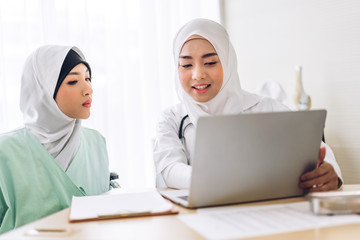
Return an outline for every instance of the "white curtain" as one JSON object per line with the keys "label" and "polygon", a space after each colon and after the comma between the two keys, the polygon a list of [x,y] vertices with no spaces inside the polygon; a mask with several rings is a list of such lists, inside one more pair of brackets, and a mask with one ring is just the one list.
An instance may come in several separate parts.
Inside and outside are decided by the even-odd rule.
{"label": "white curtain", "polygon": [[152,147],[157,119],[161,110],[178,102],[173,80],[172,40],[179,27],[193,18],[204,17],[220,22],[220,0],[68,0],[0,0],[0,133],[12,130],[23,125],[22,117],[19,107],[20,80],[23,65],[27,56],[38,47],[45,44],[75,45],[83,51],[92,68],[94,93],[91,117],[82,124],[98,130],[106,137],[110,162],[110,170],[119,174],[121,184],[125,187],[154,187],[154,169],[152,155]]}

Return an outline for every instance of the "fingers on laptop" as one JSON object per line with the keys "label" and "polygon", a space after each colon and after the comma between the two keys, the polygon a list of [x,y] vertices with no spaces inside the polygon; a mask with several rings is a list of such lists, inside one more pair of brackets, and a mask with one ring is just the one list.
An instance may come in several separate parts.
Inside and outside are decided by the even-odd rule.
{"label": "fingers on laptop", "polygon": [[299,186],[301,188],[305,190],[305,192],[316,192],[323,191],[336,190],[338,185],[338,177],[334,169],[330,163],[324,162],[323,164],[314,170],[310,172],[303,174],[300,179]]}

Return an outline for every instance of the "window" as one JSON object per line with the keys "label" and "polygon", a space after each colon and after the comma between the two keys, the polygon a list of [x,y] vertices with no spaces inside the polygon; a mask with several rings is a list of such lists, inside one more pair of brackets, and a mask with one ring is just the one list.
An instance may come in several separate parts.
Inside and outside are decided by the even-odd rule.
{"label": "window", "polygon": [[157,118],[161,110],[178,102],[173,77],[172,40],[177,30],[185,23],[194,18],[201,17],[220,21],[220,0],[106,0],[102,1],[90,0],[0,0],[0,132],[10,131],[23,125],[22,116],[19,107],[20,79],[23,65],[27,56],[38,47],[45,44],[73,45],[79,47],[84,53],[93,71],[93,84],[94,92],[91,117],[87,120],[83,121],[83,125],[99,130],[106,137],[110,162],[110,170],[118,173],[123,187],[154,187],[154,171],[152,155],[152,146]]}

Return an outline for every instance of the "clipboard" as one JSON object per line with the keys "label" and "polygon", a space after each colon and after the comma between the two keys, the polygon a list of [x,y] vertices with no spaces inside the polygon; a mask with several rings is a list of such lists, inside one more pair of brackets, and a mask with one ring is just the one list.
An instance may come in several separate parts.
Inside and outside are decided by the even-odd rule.
{"label": "clipboard", "polygon": [[155,190],[154,191],[116,194],[92,196],[83,196],[79,197],[73,196],[71,202],[68,220],[70,223],[76,222],[87,221],[102,220],[120,218],[126,218],[148,216],[157,216],[173,214],[177,214],[178,210],[171,202],[165,199]]}

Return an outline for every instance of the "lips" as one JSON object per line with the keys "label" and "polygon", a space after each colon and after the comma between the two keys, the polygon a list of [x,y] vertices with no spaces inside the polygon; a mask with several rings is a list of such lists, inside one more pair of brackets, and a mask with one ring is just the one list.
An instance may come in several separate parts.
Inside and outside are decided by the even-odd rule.
{"label": "lips", "polygon": [[212,84],[197,84],[191,87],[196,91],[194,92],[197,92],[199,94],[204,93],[208,90],[211,85]]}
{"label": "lips", "polygon": [[86,101],[81,105],[87,108],[90,108],[91,106],[92,100],[90,99]]}

